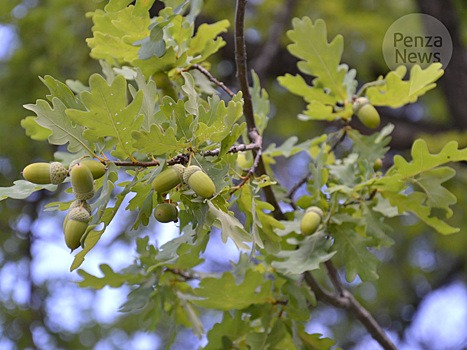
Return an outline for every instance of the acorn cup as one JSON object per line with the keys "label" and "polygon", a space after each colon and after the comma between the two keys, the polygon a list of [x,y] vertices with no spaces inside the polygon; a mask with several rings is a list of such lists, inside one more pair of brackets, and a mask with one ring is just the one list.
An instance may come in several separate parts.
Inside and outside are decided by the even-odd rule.
{"label": "acorn cup", "polygon": [[88,167],[81,163],[78,163],[71,168],[70,175],[73,192],[75,196],[78,200],[88,200],[94,196],[94,180],[91,172]]}
{"label": "acorn cup", "polygon": [[89,168],[92,174],[93,178],[94,179],[98,179],[102,177],[105,173],[107,171],[107,167],[99,161],[93,159],[87,158],[83,158],[85,159],[78,159],[71,162],[69,166],[69,171],[77,164],[79,163],[84,165]]}
{"label": "acorn cup", "polygon": [[30,164],[23,169],[22,174],[26,180],[36,184],[54,184],[58,185],[64,181],[66,177],[68,172],[64,166],[60,162],[44,163],[41,162],[37,163]]}
{"label": "acorn cup", "polygon": [[354,101],[353,106],[353,111],[364,125],[369,128],[374,129],[378,127],[380,123],[380,117],[378,112],[374,106],[369,102],[368,98],[364,97],[359,97]]}
{"label": "acorn cup", "polygon": [[175,205],[168,203],[161,203],[156,206],[156,207],[154,211],[154,216],[156,220],[162,223],[175,222],[179,221],[178,220],[178,211]]}
{"label": "acorn cup", "polygon": [[323,211],[318,207],[314,206],[308,208],[305,213],[301,220],[300,225],[300,229],[302,234],[305,235],[310,235],[314,233],[317,229],[321,222],[324,215]]}
{"label": "acorn cup", "polygon": [[90,219],[90,215],[88,211],[82,206],[78,206],[70,210],[66,216],[64,220],[63,226],[65,238],[65,242],[67,246],[72,251],[79,247],[81,245],[80,241],[82,237],[86,231]]}
{"label": "acorn cup", "polygon": [[91,216],[92,209],[90,205],[84,200],[74,200],[70,205],[69,210],[71,210],[78,207],[81,207],[85,209]]}
{"label": "acorn cup", "polygon": [[214,182],[211,179],[206,173],[202,171],[200,167],[196,166],[190,166],[185,169],[183,176],[183,181],[199,196],[205,198],[211,198],[214,194],[216,190]]}
{"label": "acorn cup", "polygon": [[169,191],[176,186],[182,182],[183,175],[185,168],[182,164],[175,164],[171,166],[157,175],[153,181],[152,186],[155,191],[159,193],[165,193]]}

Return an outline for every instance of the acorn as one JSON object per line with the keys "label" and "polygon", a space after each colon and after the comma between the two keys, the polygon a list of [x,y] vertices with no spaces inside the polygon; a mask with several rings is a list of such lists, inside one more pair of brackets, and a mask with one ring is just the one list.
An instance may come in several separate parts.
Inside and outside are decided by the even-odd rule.
{"label": "acorn", "polygon": [[86,231],[90,217],[89,213],[85,208],[81,207],[77,207],[72,209],[71,209],[65,218],[63,226],[64,230],[65,240],[66,244],[72,251],[79,247],[81,238]]}
{"label": "acorn", "polygon": [[211,198],[214,194],[216,190],[214,182],[211,179],[206,173],[202,171],[200,167],[196,166],[190,166],[185,169],[183,176],[183,181],[199,196],[205,198]]}
{"label": "acorn", "polygon": [[70,175],[74,196],[79,200],[88,200],[94,196],[94,190],[93,177],[91,172],[88,167],[81,163],[78,163],[71,168]]}
{"label": "acorn", "polygon": [[236,162],[239,168],[240,168],[243,170],[248,170],[253,166],[254,160],[253,162],[253,157],[248,155],[247,152],[238,152]]}
{"label": "acorn", "polygon": [[374,129],[378,127],[380,123],[380,117],[378,112],[374,106],[369,102],[368,98],[364,97],[359,97],[354,101],[353,106],[353,111],[364,125],[369,128]]}
{"label": "acorn", "polygon": [[185,168],[182,164],[175,164],[171,166],[157,175],[153,181],[152,186],[155,191],[159,193],[165,193],[167,192],[182,182],[183,175]]}
{"label": "acorn", "polygon": [[154,214],[155,219],[162,223],[175,222],[179,221],[178,220],[178,212],[176,206],[172,204],[166,203],[162,203],[157,205],[155,209]]}
{"label": "acorn", "polygon": [[72,169],[74,165],[79,164],[77,163],[83,164],[90,169],[91,173],[92,173],[93,179],[98,179],[102,177],[105,173],[107,171],[107,167],[102,163],[99,161],[93,159],[87,158],[83,158],[85,159],[78,159],[71,162],[69,166],[69,170],[71,170]]}
{"label": "acorn", "polygon": [[375,172],[380,170],[382,167],[383,163],[381,158],[377,158],[379,159],[376,159],[374,163],[373,168]]}
{"label": "acorn", "polygon": [[36,163],[30,164],[23,169],[22,174],[26,180],[36,184],[58,184],[62,183],[65,179],[68,173],[65,167],[61,163],[57,162],[50,163]]}
{"label": "acorn", "polygon": [[84,200],[74,200],[70,205],[69,209],[71,210],[74,208],[80,207],[84,208],[91,216],[92,209],[90,205]]}
{"label": "acorn", "polygon": [[302,234],[305,235],[310,235],[314,233],[320,224],[324,215],[323,211],[319,208],[319,207],[313,206],[309,208],[308,208],[305,213],[300,223],[300,229]]}

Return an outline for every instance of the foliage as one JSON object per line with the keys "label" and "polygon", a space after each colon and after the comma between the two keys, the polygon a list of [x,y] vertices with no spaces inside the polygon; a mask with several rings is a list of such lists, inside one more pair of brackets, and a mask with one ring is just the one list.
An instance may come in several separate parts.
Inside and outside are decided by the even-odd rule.
{"label": "foliage", "polygon": [[[230,26],[227,20],[194,26],[202,2],[164,0],[165,8],[153,19],[148,12],[155,1],[113,1],[89,14],[94,22],[92,37],[87,40],[93,58],[100,61],[103,72],[90,75],[87,82],[61,81],[50,76],[41,79],[50,92],[46,97],[24,107],[36,115],[23,118],[22,125],[32,140],[47,140],[50,145],[66,146],[66,152],[56,153],[56,160],[68,165],[71,160],[85,156],[97,159],[107,166],[105,177],[95,180],[96,193],[91,205],[93,216],[70,269],[79,271],[81,287],[96,288],[130,286],[131,291],[120,310],[145,319],[144,327],[153,330],[167,323],[190,328],[199,336],[207,334],[207,349],[249,348],[330,349],[336,342],[304,330],[316,302],[316,292],[304,277],[311,272],[319,273],[332,258],[343,266],[347,281],[373,281],[379,278],[379,261],[374,251],[395,244],[387,220],[410,214],[445,236],[459,230],[445,221],[452,216],[456,197],[444,184],[456,174],[449,163],[467,161],[467,149],[459,149],[456,142],[447,143],[437,154],[429,152],[426,142],[420,139],[414,142],[410,161],[395,155],[393,165],[384,172],[375,169],[375,162],[386,156],[393,126],[388,125],[366,137],[348,124],[353,117],[352,104],[357,96],[365,96],[376,106],[398,107],[413,102],[433,88],[443,72],[437,63],[424,70],[416,66],[405,81],[406,69],[402,66],[357,90],[356,70],[342,63],[344,40],[339,35],[329,40],[325,22],[304,17],[293,19],[288,51],[298,59],[299,75],[287,74],[278,78],[279,83],[290,92],[303,98],[308,106],[298,117],[305,121],[325,120],[339,125],[338,130],[298,143],[294,135],[281,145],[265,148],[261,142],[268,125],[269,97],[254,72],[251,92],[254,115],[247,115],[245,92],[237,92],[224,102],[215,90],[218,86],[208,71],[210,58],[226,44],[220,35]],[[102,276],[98,277],[78,268],[104,235],[124,203],[128,203],[125,209],[135,213],[130,225],[134,230],[153,226],[152,213],[157,204],[168,201],[176,203],[179,211],[179,236],[159,246],[149,243],[149,237],[136,238],[136,259],[122,271],[114,271],[107,263],[100,266]],[[150,183],[164,168],[175,164],[198,165],[213,181],[217,190],[213,198],[198,198],[187,184],[180,184],[166,194],[155,192]],[[233,242],[240,256],[228,272],[205,271],[202,265],[205,248],[217,233],[224,243]],[[304,183],[307,191],[299,195],[279,183],[274,165],[277,160],[295,155],[306,156]],[[56,186],[37,185],[18,179],[13,186],[0,189],[0,199],[23,199],[39,190],[57,191]],[[317,205],[326,213],[317,232],[309,236],[302,235],[299,228],[305,208]],[[200,316],[208,310],[220,311],[223,318],[206,333]],[[254,165],[246,172],[235,163],[239,151],[252,152]],[[65,211],[71,196],[48,206],[48,210]],[[292,208],[285,214],[271,198],[271,194],[284,207]],[[171,333],[167,346],[175,339]],[[265,172],[258,166],[263,161]]]}

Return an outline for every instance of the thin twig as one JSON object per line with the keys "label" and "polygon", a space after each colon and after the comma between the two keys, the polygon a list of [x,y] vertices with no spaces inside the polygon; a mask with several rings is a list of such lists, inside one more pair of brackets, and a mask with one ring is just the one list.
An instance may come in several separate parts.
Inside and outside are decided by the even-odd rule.
{"label": "thin twig", "polygon": [[292,203],[292,207],[296,207],[294,203],[293,202],[293,197],[295,193],[302,185],[306,183],[311,176],[312,175],[311,171],[308,171],[294,186],[290,189],[286,196],[286,197],[290,199]]}
{"label": "thin twig", "polygon": [[[117,166],[138,167],[148,167],[159,166],[160,162],[156,160],[143,162],[144,161],[112,161],[108,160],[104,163],[112,163]],[[244,151],[257,151],[261,149],[262,144],[255,142],[248,144],[242,144],[231,146],[227,152],[228,153],[236,153]],[[182,164],[188,164],[190,155],[186,153],[183,153],[178,155],[167,161],[167,165]],[[212,156],[219,156],[221,149],[217,147],[217,149],[200,152],[201,156],[205,157]]]}
{"label": "thin twig", "polygon": [[247,173],[239,184],[232,188],[230,194],[232,194],[237,190],[247,183],[249,179],[254,175],[255,170],[258,166],[262,153],[261,148],[259,148],[256,152],[256,156],[255,156],[253,164],[250,168]]}
{"label": "thin twig", "polygon": [[[255,142],[248,144],[243,144],[235,145],[230,148],[227,153],[238,153],[238,152],[258,150],[262,147],[262,145]],[[214,150],[210,150],[202,152],[202,156],[206,157],[209,156],[215,156],[219,155],[220,151],[221,151],[220,148]]]}
{"label": "thin twig", "polygon": [[249,131],[256,129],[254,117],[254,113],[251,95],[249,89],[249,84],[247,72],[247,55],[244,34],[244,19],[247,0],[237,0],[235,18],[235,57],[237,76],[243,95],[244,102],[243,109],[247,125]]}
{"label": "thin twig", "polygon": [[222,82],[216,79],[210,72],[200,65],[198,64],[194,64],[188,69],[195,69],[199,71],[206,76],[209,80],[222,89],[231,97],[235,96],[235,93],[230,89]]}

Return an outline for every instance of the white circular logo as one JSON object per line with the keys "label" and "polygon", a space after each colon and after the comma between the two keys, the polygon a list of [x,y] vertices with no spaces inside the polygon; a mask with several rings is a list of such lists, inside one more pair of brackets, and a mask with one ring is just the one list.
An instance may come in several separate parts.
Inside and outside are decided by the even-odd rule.
{"label": "white circular logo", "polygon": [[393,22],[386,32],[383,42],[383,55],[386,63],[391,70],[403,65],[409,68],[416,64],[424,68],[435,62],[440,62],[445,70],[451,58],[453,45],[451,37],[446,27],[437,19],[429,15],[419,13],[415,13],[404,16]]}

